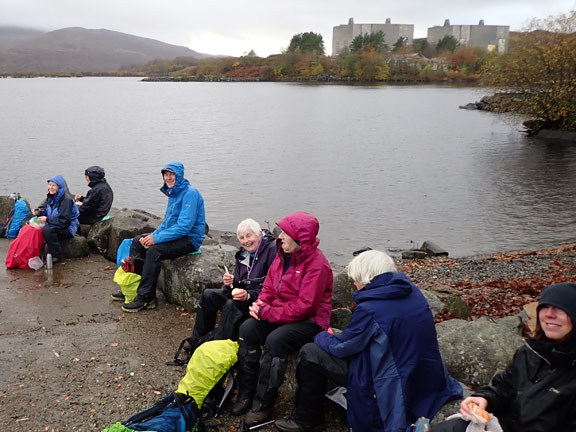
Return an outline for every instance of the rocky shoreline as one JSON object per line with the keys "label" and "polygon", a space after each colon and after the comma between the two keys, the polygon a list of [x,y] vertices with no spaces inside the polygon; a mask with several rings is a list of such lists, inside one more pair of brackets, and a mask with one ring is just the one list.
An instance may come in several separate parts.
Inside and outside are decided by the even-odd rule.
{"label": "rocky shoreline", "polygon": [[[171,357],[180,340],[191,332],[194,316],[192,307],[200,289],[219,284],[221,273],[216,265],[232,258],[235,240],[234,233],[211,231],[202,254],[180,258],[164,266],[159,310],[127,315],[108,296],[116,288],[112,280],[115,269],[115,244],[148,223],[152,228],[157,218],[147,213],[138,212],[140,219],[121,211],[114,218],[123,227],[112,230],[112,222],[92,228],[81,244],[88,243],[101,253],[62,262],[51,271],[7,270],[0,272],[0,365],[0,379],[5,385],[0,391],[0,426],[12,431],[97,431],[151,405],[156,400],[175,389],[184,373],[184,369],[166,367],[163,363]],[[471,388],[486,383],[495,371],[504,367],[528,330],[524,306],[537,299],[543,287],[553,282],[576,281],[576,245],[570,244],[547,250],[498,254],[456,259],[445,257],[398,261],[399,270],[406,272],[425,293],[436,317],[439,342],[444,360],[451,374]],[[344,324],[349,317],[351,289],[343,268],[335,268],[334,318]],[[288,415],[292,408],[294,381],[289,371],[277,408],[278,416]],[[329,404],[328,430],[345,432],[345,416],[340,409]],[[237,430],[242,422],[225,411],[222,416],[213,420],[220,430]],[[9,240],[0,238],[0,256],[6,256]],[[452,404],[439,417],[453,412],[457,408]],[[265,432],[275,430],[273,426],[260,429]]]}

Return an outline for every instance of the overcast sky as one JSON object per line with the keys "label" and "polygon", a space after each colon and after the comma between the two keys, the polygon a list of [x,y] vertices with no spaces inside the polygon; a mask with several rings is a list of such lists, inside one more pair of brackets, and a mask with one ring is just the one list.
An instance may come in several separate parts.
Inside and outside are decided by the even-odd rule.
{"label": "overcast sky", "polygon": [[532,18],[543,18],[576,9],[576,0],[440,0],[436,2],[425,0],[378,1],[374,0],[293,0],[289,1],[237,0],[166,0],[153,2],[145,0],[101,0],[93,1],[69,0],[1,0],[0,25],[13,25],[50,30],[67,27],[102,28],[150,38],[177,45],[181,45],[203,53],[240,56],[253,49],[260,57],[281,52],[288,44],[294,34],[311,31],[322,34],[327,53],[331,55],[332,27],[347,23],[351,16],[356,23],[383,23],[389,17],[394,24],[415,24],[415,37],[426,37],[428,27],[442,25],[447,18],[454,24],[476,24],[483,18],[486,25],[509,25],[511,30],[519,30]]}

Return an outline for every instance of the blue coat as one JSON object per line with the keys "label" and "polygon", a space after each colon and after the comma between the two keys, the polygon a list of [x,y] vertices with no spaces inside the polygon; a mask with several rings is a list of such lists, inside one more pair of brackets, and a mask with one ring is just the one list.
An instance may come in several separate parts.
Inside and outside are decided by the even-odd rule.
{"label": "blue coat", "polygon": [[348,419],[349,426],[356,432],[374,431],[383,432],[402,432],[420,416],[432,418],[445,402],[463,396],[460,384],[448,375],[441,358],[433,317],[426,300],[418,288],[402,273],[385,273],[375,277],[372,282],[353,294],[356,305],[348,329],[337,335],[321,332],[316,336],[315,341],[320,347],[335,357],[349,359],[348,383],[347,387]]}
{"label": "blue coat", "polygon": [[196,249],[199,249],[205,237],[205,218],[204,201],[199,191],[192,187],[187,179],[184,178],[184,167],[182,163],[178,162],[172,162],[167,164],[163,169],[168,169],[174,172],[176,176],[176,182],[173,188],[169,189],[165,183],[160,190],[168,197],[168,203],[163,222],[152,234],[155,243],[162,243],[188,237],[190,241]]}
{"label": "blue coat", "polygon": [[73,199],[66,195],[66,183],[62,175],[57,175],[47,180],[58,185],[58,190],[55,195],[48,194],[46,199],[45,208],[42,212],[42,215],[47,217],[47,226],[54,228],[67,228],[71,236],[74,236],[79,225],[78,216],[79,218],[79,211]]}

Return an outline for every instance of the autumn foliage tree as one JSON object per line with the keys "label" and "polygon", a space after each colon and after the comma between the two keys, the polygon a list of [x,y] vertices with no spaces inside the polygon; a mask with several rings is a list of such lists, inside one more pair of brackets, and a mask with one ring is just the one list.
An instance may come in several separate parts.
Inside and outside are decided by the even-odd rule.
{"label": "autumn foliage tree", "polygon": [[532,25],[539,24],[544,29],[537,29],[524,33],[519,33],[511,40],[509,52],[495,58],[486,69],[485,80],[487,84],[502,92],[513,93],[515,97],[506,99],[507,109],[518,112],[528,112],[550,126],[569,130],[576,131],[576,32],[576,10],[542,21],[533,21]]}

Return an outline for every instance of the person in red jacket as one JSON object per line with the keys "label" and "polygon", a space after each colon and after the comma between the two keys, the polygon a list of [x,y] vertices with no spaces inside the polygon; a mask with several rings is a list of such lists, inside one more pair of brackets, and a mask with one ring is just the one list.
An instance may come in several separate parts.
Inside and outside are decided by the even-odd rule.
{"label": "person in red jacket", "polygon": [[279,388],[282,383],[289,355],[311,341],[318,332],[328,329],[330,322],[333,281],[333,275],[329,262],[318,248],[319,223],[316,217],[306,212],[296,212],[276,222],[282,230],[277,242],[278,253],[269,270],[260,295],[250,308],[250,318],[242,324],[239,331],[238,376],[239,387],[237,399],[231,408],[234,415],[247,414],[243,424],[248,428],[271,420]]}

